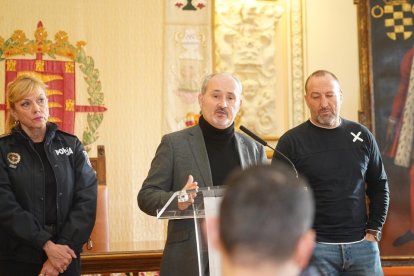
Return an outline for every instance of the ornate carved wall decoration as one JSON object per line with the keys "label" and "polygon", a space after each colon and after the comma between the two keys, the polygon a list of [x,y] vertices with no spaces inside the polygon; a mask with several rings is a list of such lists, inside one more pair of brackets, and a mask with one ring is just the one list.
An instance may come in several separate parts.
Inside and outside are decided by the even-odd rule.
{"label": "ornate carved wall decoration", "polygon": [[[206,1],[195,10],[185,10],[170,2],[166,7],[165,42],[164,85],[166,93],[163,132],[170,132],[197,123],[199,109],[197,98],[202,78],[213,71],[223,71],[233,73],[242,80],[244,88],[242,109],[236,121],[237,125],[242,124],[250,128],[269,141],[274,140],[287,129],[304,121],[306,117],[303,98],[303,43],[302,0],[241,1],[223,0],[214,0],[214,11],[210,9],[213,1]],[[210,34],[213,26],[214,37]],[[211,11],[214,15],[212,24]]]}
{"label": "ornate carved wall decoration", "polygon": [[291,37],[291,57],[292,101],[292,126],[296,126],[303,122],[306,118],[306,112],[303,94],[304,92],[304,77],[303,73],[304,67],[303,46],[303,33],[302,10],[302,0],[292,0],[291,3],[290,17]]}
{"label": "ornate carved wall decoration", "polygon": [[222,71],[234,73],[242,80],[244,88],[242,108],[237,123],[242,124],[263,136],[274,135],[277,127],[274,110],[276,105],[277,95],[276,91],[277,73],[275,69],[276,53],[279,49],[275,40],[276,24],[285,11],[276,1],[260,1],[252,2],[221,0],[216,0],[214,29],[215,47],[214,56],[215,60],[214,67],[216,71]]}

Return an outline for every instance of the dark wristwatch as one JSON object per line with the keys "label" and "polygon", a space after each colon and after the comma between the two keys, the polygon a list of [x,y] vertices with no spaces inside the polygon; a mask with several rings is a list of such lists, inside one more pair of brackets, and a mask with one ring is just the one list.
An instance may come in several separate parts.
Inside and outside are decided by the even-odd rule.
{"label": "dark wristwatch", "polygon": [[373,235],[376,241],[379,242],[381,239],[381,231],[374,230],[370,229],[368,229],[367,228],[366,233],[369,234]]}

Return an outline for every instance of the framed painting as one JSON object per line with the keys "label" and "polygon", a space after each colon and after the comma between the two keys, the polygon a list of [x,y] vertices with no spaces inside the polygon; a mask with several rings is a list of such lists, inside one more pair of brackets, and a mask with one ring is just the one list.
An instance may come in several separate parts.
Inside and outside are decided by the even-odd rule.
{"label": "framed painting", "polygon": [[407,265],[414,265],[414,142],[414,65],[413,61],[414,53],[414,0],[353,0],[357,7],[358,19],[360,77],[361,109],[359,113],[359,121],[372,130],[380,148],[389,179],[390,191],[390,206],[387,220],[384,226],[380,249],[384,266]]}

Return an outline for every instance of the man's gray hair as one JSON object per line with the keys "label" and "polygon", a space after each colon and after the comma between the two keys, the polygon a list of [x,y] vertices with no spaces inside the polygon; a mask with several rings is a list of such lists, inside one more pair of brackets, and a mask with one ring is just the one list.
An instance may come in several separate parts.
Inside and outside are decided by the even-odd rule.
{"label": "man's gray hair", "polygon": [[220,73],[214,73],[206,76],[203,81],[201,88],[201,94],[205,95],[207,88],[208,84],[211,79],[216,76],[226,76],[231,78],[235,80],[239,89],[240,93],[242,92],[242,84],[240,80],[236,77],[233,75],[229,73],[222,72]]}

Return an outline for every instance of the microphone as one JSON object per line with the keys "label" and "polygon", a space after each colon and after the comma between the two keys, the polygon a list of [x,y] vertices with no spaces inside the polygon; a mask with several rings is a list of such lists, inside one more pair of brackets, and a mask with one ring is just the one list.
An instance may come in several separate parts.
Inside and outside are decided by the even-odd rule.
{"label": "microphone", "polygon": [[278,150],[272,147],[264,140],[258,136],[242,125],[240,125],[240,130],[241,130],[255,140],[264,146],[269,148],[273,150],[276,153],[280,154],[290,165],[294,171],[297,178],[299,177],[298,173],[294,164],[293,163],[288,157]]}
{"label": "microphone", "polygon": [[240,125],[240,129],[252,138],[264,146],[268,147],[274,151],[276,151],[276,149],[272,147],[264,140],[259,137],[248,129],[242,125]]}

